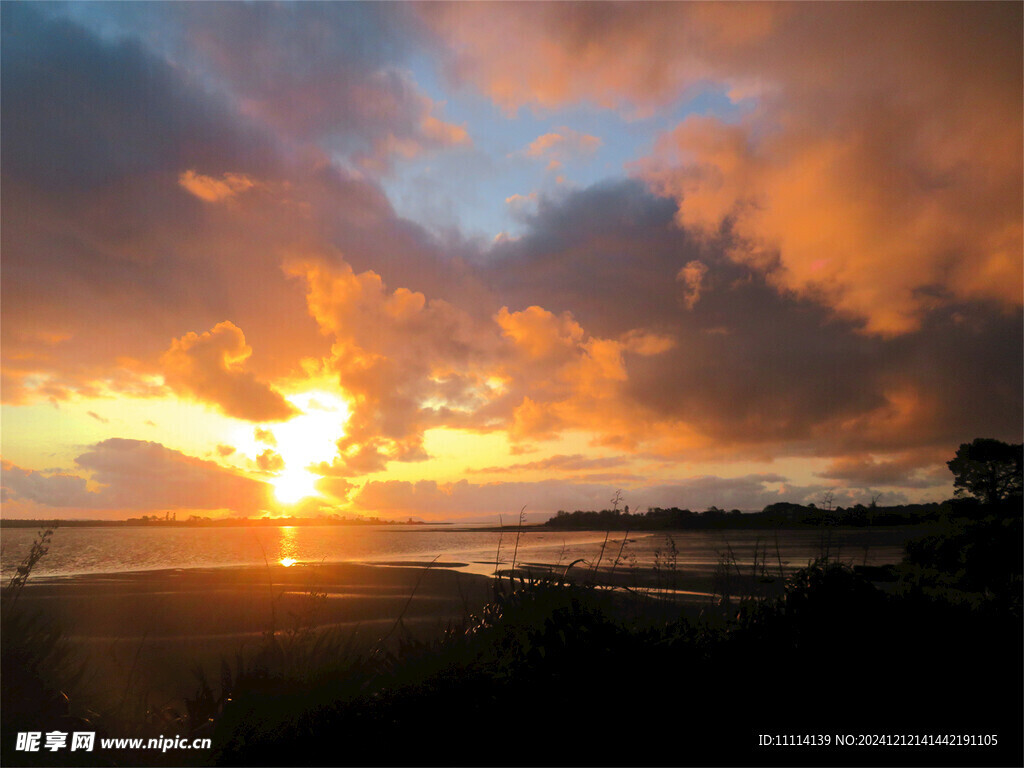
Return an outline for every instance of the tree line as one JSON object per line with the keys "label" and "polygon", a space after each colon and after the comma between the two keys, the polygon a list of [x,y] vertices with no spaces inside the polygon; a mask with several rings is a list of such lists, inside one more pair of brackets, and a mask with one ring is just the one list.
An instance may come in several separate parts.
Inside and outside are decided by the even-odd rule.
{"label": "tree line", "polygon": [[826,493],[821,505],[780,502],[768,505],[761,512],[743,513],[738,508],[728,511],[712,506],[702,511],[679,508],[648,507],[644,513],[630,513],[628,505],[620,511],[621,492],[616,492],[611,509],[567,512],[561,509],[543,525],[554,528],[593,528],[619,530],[765,528],[837,525],[857,527],[870,526],[899,526],[935,522],[953,515],[964,517],[1000,510],[1006,515],[1021,514],[1023,444],[1008,444],[994,439],[978,438],[970,443],[961,444],[954,457],[946,463],[954,477],[954,498],[941,502],[879,506],[875,497],[869,505],[833,506],[832,492]]}

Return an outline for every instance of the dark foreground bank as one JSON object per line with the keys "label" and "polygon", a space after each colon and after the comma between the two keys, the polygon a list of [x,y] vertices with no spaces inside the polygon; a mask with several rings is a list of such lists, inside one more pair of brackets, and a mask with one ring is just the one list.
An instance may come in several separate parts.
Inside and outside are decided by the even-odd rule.
{"label": "dark foreground bank", "polygon": [[[15,666],[5,624],[4,679],[35,680],[38,694],[4,706],[4,764],[151,765],[1021,765],[1021,516],[977,516],[945,521],[943,529],[907,547],[907,557],[896,570],[872,573],[837,561],[820,560],[765,592],[699,605],[626,589],[603,590],[584,577],[569,583],[557,574],[486,581],[476,608],[462,585],[448,591],[453,619],[431,632],[417,632],[412,600],[394,600],[398,618],[376,625],[363,645],[337,627],[303,629],[301,624],[253,634],[242,653],[226,656],[216,673],[193,675],[181,711],[152,706],[132,720],[84,709],[79,701],[62,699],[53,667],[38,663],[39,637]],[[112,735],[172,735],[211,739],[208,750],[158,752],[124,749],[80,754],[13,751],[15,722],[40,730],[86,728]],[[421,580],[416,593],[436,596],[446,592]]]}

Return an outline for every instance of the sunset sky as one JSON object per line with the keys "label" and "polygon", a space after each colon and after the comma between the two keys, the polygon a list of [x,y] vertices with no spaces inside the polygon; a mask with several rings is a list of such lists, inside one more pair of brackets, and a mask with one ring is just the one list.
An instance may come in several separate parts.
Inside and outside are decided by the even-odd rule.
{"label": "sunset sky", "polygon": [[758,509],[775,501],[818,502],[831,490],[837,504],[943,500],[953,493],[947,462],[960,444],[977,437],[1022,440],[1022,5],[1018,3],[581,4],[245,3],[2,3],[2,448],[4,517],[121,518],[146,514],[225,516],[346,514],[430,520],[483,520],[608,507],[617,488],[627,505]]}

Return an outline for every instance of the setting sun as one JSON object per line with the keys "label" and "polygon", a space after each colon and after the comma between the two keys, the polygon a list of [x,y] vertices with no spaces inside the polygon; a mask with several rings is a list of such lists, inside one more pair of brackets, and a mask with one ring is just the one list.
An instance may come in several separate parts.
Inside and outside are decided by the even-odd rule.
{"label": "setting sun", "polygon": [[344,434],[344,427],[349,415],[349,406],[340,396],[321,390],[316,390],[286,396],[286,400],[298,410],[299,414],[281,424],[270,424],[254,430],[246,429],[236,436],[236,443],[253,456],[264,471],[272,473],[270,480],[276,499],[284,505],[294,504],[305,498],[320,496],[315,484],[321,477],[307,469],[312,465],[331,461],[337,451],[336,443]]}
{"label": "setting sun", "polygon": [[293,504],[305,498],[318,495],[315,485],[317,477],[309,471],[302,469],[290,471],[285,471],[276,476],[271,482],[274,487],[274,494],[277,500],[286,504]]}

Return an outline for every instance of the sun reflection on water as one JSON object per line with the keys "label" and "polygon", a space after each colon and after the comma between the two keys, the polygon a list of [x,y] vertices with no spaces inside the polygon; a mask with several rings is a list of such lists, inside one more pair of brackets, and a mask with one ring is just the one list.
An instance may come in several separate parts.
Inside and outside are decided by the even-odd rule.
{"label": "sun reflection on water", "polygon": [[298,548],[296,538],[298,533],[295,527],[291,526],[282,526],[279,530],[280,534],[279,549],[279,563],[285,567],[290,567],[299,561],[297,560]]}

